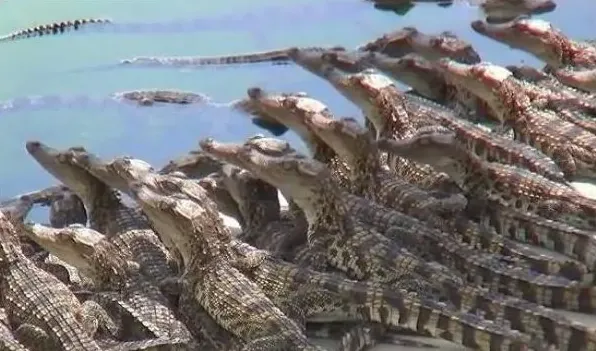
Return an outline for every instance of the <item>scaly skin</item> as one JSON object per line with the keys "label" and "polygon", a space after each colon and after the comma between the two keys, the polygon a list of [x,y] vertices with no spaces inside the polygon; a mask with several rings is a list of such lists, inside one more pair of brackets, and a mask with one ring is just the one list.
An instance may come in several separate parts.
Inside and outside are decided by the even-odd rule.
{"label": "scaly skin", "polygon": [[[362,53],[374,51],[383,53],[393,57],[398,57],[411,52],[416,52],[432,60],[441,57],[448,57],[468,63],[475,63],[480,61],[479,56],[471,46],[451,33],[445,32],[435,35],[424,34],[411,27],[406,27],[399,31],[388,33],[379,38],[368,43],[355,50]],[[120,64],[135,65],[170,66],[181,67],[197,67],[213,65],[246,64],[264,62],[271,62],[275,64],[285,64],[291,61],[290,52],[299,48],[292,47],[282,49],[226,56],[200,57],[138,57],[122,60]],[[316,54],[328,52],[345,53],[346,49],[340,46],[332,47],[307,47],[298,49]]]}
{"label": "scaly skin", "polygon": [[479,6],[484,12],[487,18],[486,19],[489,23],[504,22],[513,20],[519,16],[522,15],[542,14],[554,11],[556,8],[556,3],[551,0],[483,0]]}
{"label": "scaly skin", "polygon": [[[482,330],[482,338],[475,334],[480,330],[473,330],[465,329],[466,336],[456,332],[451,335],[439,332],[446,329],[443,325],[428,324],[428,321],[435,321],[434,317],[424,317],[424,321],[417,319],[427,313],[438,313],[448,320],[451,328],[456,324],[462,323],[471,326],[478,322],[485,328],[490,325],[474,316],[456,313],[458,317],[454,318],[449,315],[453,312],[437,303],[422,299],[418,304],[413,303],[419,299],[411,295],[406,297],[401,290],[397,292],[378,287],[372,291],[366,287],[368,293],[360,292],[360,301],[378,301],[379,305],[383,305],[384,311],[382,316],[376,312],[369,317],[375,319],[379,318],[385,322],[393,321],[420,331],[425,331],[480,350],[490,349],[490,342],[494,340],[491,334],[496,332],[500,341],[492,346],[501,349],[515,348],[521,345],[527,345],[527,337],[511,331],[498,332],[499,326]],[[319,278],[301,277],[314,283],[319,279],[319,283],[336,293],[342,295],[354,296],[358,290],[353,290],[352,286],[377,286],[373,283],[364,284],[355,282],[336,283],[337,279],[329,274],[315,273]],[[161,212],[161,222],[165,222],[166,215],[164,202],[169,200],[170,206],[183,206],[183,198],[178,199],[151,194],[147,188],[137,188],[133,190],[141,195],[137,198],[140,202],[153,202],[152,207]],[[171,226],[176,227],[178,231],[183,232],[184,225],[176,224],[181,222],[180,215],[169,220]],[[305,269],[289,268],[284,277],[300,277],[297,273]],[[258,270],[259,265],[268,265],[267,256],[252,265]],[[191,213],[197,213],[197,211],[188,209],[184,215],[187,219]],[[244,323],[242,323],[237,330],[245,330]],[[193,203],[197,204],[196,197]],[[226,255],[220,252],[219,256]],[[142,206],[150,206],[148,203]],[[212,245],[216,246],[214,240]],[[139,197],[144,195],[144,199]]]}
{"label": "scaly skin", "polygon": [[[194,301],[200,305],[223,327],[246,342],[245,350],[256,350],[260,348],[281,348],[288,347],[293,349],[322,350],[311,344],[302,333],[300,327],[286,316],[268,299],[260,288],[246,277],[235,267],[227,250],[232,239],[230,234],[222,224],[215,207],[203,191],[202,202],[182,195],[167,197],[158,194],[138,183],[130,191],[160,234],[170,236],[180,252],[185,266],[186,290],[194,296]],[[237,262],[239,266],[250,265],[250,262]]]}
{"label": "scaly skin", "polygon": [[[381,185],[376,175],[380,169],[378,158],[378,151],[369,134],[354,121],[349,119],[335,120],[329,120],[313,115],[304,117],[304,123],[346,160],[351,169],[351,182],[362,191],[356,193],[389,207],[397,209],[428,223],[433,221],[432,218],[436,211],[416,211],[416,206],[409,204],[396,204],[395,194]],[[461,216],[457,216],[448,220],[438,219],[437,228],[449,232],[455,231],[464,236],[466,241],[470,241],[493,253],[500,252],[508,256],[512,256],[522,261],[531,261],[530,268],[546,274],[558,274],[575,280],[582,279],[584,275],[589,276],[585,266],[578,262],[566,261],[559,264],[551,259],[527,253],[521,246],[507,239],[482,230],[474,223]],[[453,252],[456,256],[462,254],[464,255],[452,262],[465,258],[468,248],[463,247],[459,250],[455,244]],[[462,267],[466,269],[475,266],[475,262],[470,262]],[[439,250],[442,257],[446,252]],[[432,237],[424,242],[432,242]],[[500,229],[510,227],[501,225]],[[468,253],[468,257],[474,256]],[[438,259],[446,259],[445,256]]]}
{"label": "scaly skin", "polygon": [[92,24],[104,24],[111,23],[111,20],[107,19],[76,19],[78,20],[73,20],[58,22],[32,27],[1,36],[0,37],[0,42],[7,41],[13,41],[33,37],[48,35],[53,35],[62,34],[67,31],[74,30],[75,31]]}
{"label": "scaly skin", "polygon": [[564,84],[568,85],[587,92],[592,93],[596,93],[596,68],[591,69],[581,70],[573,70],[565,69],[555,70],[553,73],[558,80]]}
{"label": "scaly skin", "polygon": [[411,87],[414,91],[423,96],[454,109],[458,114],[467,119],[475,120],[490,120],[492,112],[485,103],[463,87],[456,86],[445,79],[444,75],[437,69],[433,63],[418,55],[408,55],[398,58],[393,58],[376,54],[369,58],[369,63],[384,73],[399,81]]}
{"label": "scaly skin", "polygon": [[16,334],[28,340],[19,340],[33,350],[86,350],[101,351],[99,347],[82,325],[85,312],[83,307],[72,292],[54,276],[38,268],[22,254],[17,243],[17,233],[12,224],[0,212],[0,254],[2,275],[1,294],[3,306],[5,307],[8,318],[13,328],[18,328]]}
{"label": "scaly skin", "polygon": [[[323,71],[326,78],[339,92],[359,107],[373,126],[377,136],[396,138],[406,137],[418,128],[432,124],[430,120],[411,116],[406,106],[405,97],[387,77],[377,74],[373,76],[366,72],[346,76],[328,65]],[[423,189],[442,190],[457,193],[458,189],[446,175],[436,172],[430,167],[410,162],[402,158],[389,155],[388,163],[390,168],[408,181]],[[351,85],[349,77],[362,77],[381,78],[385,80],[371,80],[369,86],[373,89],[367,90],[358,90],[346,87]],[[379,81],[384,86],[375,86]]]}
{"label": "scaly skin", "polygon": [[475,63],[480,62],[480,57],[470,44],[460,39],[454,34],[450,32],[443,32],[436,35],[431,35],[425,34],[412,27],[405,27],[399,30],[387,33],[379,38],[370,41],[362,45],[357,49],[360,51],[369,51],[385,54],[392,57],[400,57],[406,54],[414,52],[430,60],[435,60],[444,57],[448,57],[463,63]]}
{"label": "scaly skin", "polygon": [[553,159],[560,167],[568,179],[577,176],[593,177],[596,169],[596,136],[580,127],[572,123],[561,119],[553,112],[538,109],[534,107],[522,84],[512,76],[511,72],[499,66],[489,64],[465,65],[443,59],[438,65],[452,81],[459,85],[466,86],[478,96],[487,102],[497,114],[500,122],[514,130],[516,140],[532,145]]}
{"label": "scaly skin", "polygon": [[[589,211],[594,206],[593,201],[582,196],[572,188],[565,187],[532,173],[520,169],[495,163],[485,162],[457,147],[450,132],[442,133],[435,132],[416,136],[409,140],[399,141],[382,140],[378,142],[383,149],[390,149],[402,155],[442,168],[459,181],[461,186],[468,192],[469,196],[494,202],[502,206],[510,207],[520,212],[528,212],[540,215],[544,211],[546,219],[554,217],[560,212],[559,216],[573,218],[574,212]],[[594,238],[582,230],[565,234],[564,230],[552,238],[539,238],[544,242],[555,246],[559,246],[559,250],[563,249],[565,254],[578,259],[592,267],[594,251]],[[561,235],[568,242],[565,246],[557,241],[562,240]],[[579,244],[583,248],[575,248]],[[581,218],[581,214],[576,216]]]}
{"label": "scaly skin", "polygon": [[[357,195],[360,191],[352,186],[352,182],[345,179],[350,173],[349,167],[344,165],[342,160],[337,160],[334,150],[322,151],[330,148],[324,145],[314,133],[305,126],[304,119],[310,116],[316,116],[327,119],[333,119],[333,115],[324,104],[303,94],[268,94],[259,88],[253,87],[248,90],[249,99],[240,102],[245,106],[251,106],[251,109],[244,109],[254,115],[267,117],[295,131],[307,145],[315,159],[331,166],[335,174],[340,174],[342,189],[355,191]],[[465,200],[455,194],[441,199],[433,197],[441,194],[434,194],[417,188],[407,182],[398,179],[385,172],[381,180],[386,191],[391,189],[387,196],[401,199],[403,204],[393,203],[398,206],[426,208],[428,210],[434,210],[444,213],[452,213],[464,206]]]}
{"label": "scaly skin", "polygon": [[[76,267],[86,275],[93,278],[96,288],[109,291],[120,290],[126,285],[124,294],[115,299],[107,294],[97,293],[99,300],[118,305],[116,314],[120,314],[123,310],[130,315],[119,318],[123,323],[121,327],[125,337],[134,337],[141,338],[148,332],[152,338],[177,340],[177,342],[189,342],[191,338],[190,333],[184,325],[176,319],[158,288],[143,277],[141,272],[145,268],[132,263],[133,258],[127,246],[112,242],[100,233],[92,229],[79,226],[57,229],[37,224],[29,227],[26,231],[29,237],[50,252],[70,264]],[[142,326],[123,325],[128,317],[134,320]],[[139,242],[144,238],[138,237]],[[115,237],[116,241],[121,237]]]}
{"label": "scaly skin", "polygon": [[579,42],[572,40],[559,30],[553,27],[550,23],[540,19],[524,18],[520,18],[513,21],[501,24],[491,24],[481,21],[474,21],[471,25],[474,31],[511,47],[525,51],[533,55],[546,63],[552,68],[576,67],[579,68],[594,68],[596,65],[596,47],[591,44]]}
{"label": "scaly skin", "polygon": [[[209,139],[201,142],[202,148],[214,156],[247,169],[261,178],[292,194],[296,202],[303,208],[309,221],[309,244],[315,253],[318,245],[329,247],[328,262],[341,270],[349,271],[360,279],[372,278],[390,284],[396,273],[392,272],[390,266],[395,259],[390,253],[395,250],[390,243],[381,244],[373,233],[355,229],[354,223],[345,213],[343,203],[346,196],[341,196],[329,177],[328,170],[314,160],[309,160],[291,150],[286,143],[274,139],[260,138],[252,138],[244,144],[221,144]],[[527,331],[536,337],[565,349],[572,345],[591,343],[590,336],[583,326],[572,324],[557,314],[532,304],[510,297],[506,298],[495,294],[488,294],[473,287],[462,285],[450,290],[448,279],[442,279],[446,291],[452,290],[452,297],[459,296],[464,305],[469,305],[468,298],[472,304],[482,309],[486,309],[492,317],[505,318],[510,321],[514,328]],[[367,243],[361,250],[366,250],[367,259],[357,259],[361,254],[350,250],[352,236],[372,235],[376,243]],[[577,329],[579,338],[556,337],[569,328]],[[425,264],[418,261],[400,273],[402,275]],[[436,283],[445,272],[434,274],[431,279]],[[349,261],[336,257],[338,254],[343,257],[343,251],[353,259]],[[427,277],[427,273],[417,269],[418,274]],[[375,270],[373,265],[378,261],[381,266]],[[399,255],[408,255],[402,249]],[[360,208],[365,211],[368,204]],[[332,232],[332,237],[324,238]],[[361,246],[367,241],[359,241]],[[550,321],[545,324],[539,321]],[[459,307],[462,303],[455,302]],[[324,243],[317,242],[325,239]],[[413,227],[409,229],[417,232]]]}
{"label": "scaly skin", "polygon": [[207,155],[203,152],[199,150],[191,150],[188,154],[169,161],[166,165],[159,170],[159,174],[166,174],[176,172],[181,172],[191,178],[202,178],[214,172],[218,171],[221,167],[221,162],[218,161]]}
{"label": "scaly skin", "polygon": [[[287,64],[291,61],[288,55],[288,51],[292,50],[293,47],[289,48],[259,52],[226,56],[201,57],[197,56],[165,57],[135,57],[131,59],[123,59],[120,64],[133,65],[169,66],[182,67],[196,67],[218,65],[249,64],[263,62],[271,62],[274,64]],[[327,50],[338,51],[345,51],[345,48],[338,46],[332,47],[306,47],[301,49],[320,53]]]}
{"label": "scaly skin", "polygon": [[[63,151],[57,150],[38,141],[29,141],[26,146],[27,151],[41,166],[67,186],[81,198],[88,210],[89,219],[91,228],[109,237],[114,237],[139,231],[145,233],[151,242],[159,243],[159,239],[152,231],[143,215],[136,210],[123,205],[118,193],[98,177],[87,170],[78,161],[86,156],[86,150],[80,147],[74,147]],[[146,275],[152,280],[157,281],[165,279],[173,274],[172,270],[168,265],[169,254],[164,246],[155,247],[149,255],[145,244],[138,247],[130,247],[134,257],[142,266],[147,267]]]}
{"label": "scaly skin", "polygon": [[[534,84],[538,86],[558,93],[570,98],[576,98],[580,100],[584,100],[590,103],[595,103],[596,98],[593,94],[576,89],[565,82],[559,80],[557,76],[547,73],[528,65],[507,65],[505,68],[512,72],[517,79],[523,80]],[[569,72],[588,72],[591,70],[570,71]]]}

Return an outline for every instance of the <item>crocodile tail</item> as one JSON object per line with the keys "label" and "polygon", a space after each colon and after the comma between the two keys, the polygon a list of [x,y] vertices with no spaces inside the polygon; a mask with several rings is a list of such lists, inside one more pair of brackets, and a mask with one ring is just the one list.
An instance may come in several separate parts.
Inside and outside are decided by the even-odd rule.
{"label": "crocodile tail", "polygon": [[189,67],[212,66],[223,65],[246,64],[269,62],[276,64],[288,64],[290,60],[287,53],[287,49],[277,50],[237,55],[205,57],[199,56],[162,57],[153,57],[145,56],[135,57],[131,59],[123,59],[120,64],[148,65],[153,66],[166,66]]}
{"label": "crocodile tail", "polygon": [[91,24],[102,24],[111,23],[111,20],[107,19],[92,19],[78,19],[71,21],[53,22],[55,23],[46,24],[17,31],[1,36],[0,37],[0,42],[5,41],[13,41],[33,37],[62,34],[65,32],[72,30],[78,30]]}

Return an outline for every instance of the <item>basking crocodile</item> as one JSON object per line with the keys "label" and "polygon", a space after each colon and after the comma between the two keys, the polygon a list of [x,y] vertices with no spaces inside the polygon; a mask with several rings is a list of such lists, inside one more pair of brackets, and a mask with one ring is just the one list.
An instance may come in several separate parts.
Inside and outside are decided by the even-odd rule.
{"label": "basking crocodile", "polygon": [[522,15],[534,15],[542,14],[554,11],[556,8],[556,3],[551,0],[483,0],[479,6],[483,11],[485,13],[487,22],[492,23],[512,21]]}
{"label": "basking crocodile", "polygon": [[553,74],[559,81],[566,85],[571,86],[584,91],[592,93],[596,93],[596,67],[591,69],[584,69],[580,70],[564,69],[555,70]]}
{"label": "basking crocodile", "polygon": [[[351,179],[354,187],[360,190],[355,193],[361,195],[385,205],[405,212],[446,232],[454,232],[475,244],[490,252],[499,252],[505,255],[513,257],[521,261],[517,265],[525,266],[526,261],[531,264],[527,268],[548,274],[558,274],[576,280],[585,280],[591,276],[583,264],[569,260],[558,262],[549,257],[543,257],[529,252],[518,244],[481,228],[463,216],[454,215],[436,218],[437,211],[420,211],[416,202],[408,203],[409,198],[396,197],[392,187],[384,187],[379,174],[384,172],[380,169],[378,151],[370,135],[353,119],[329,120],[317,115],[303,116],[304,123],[348,162],[351,172]],[[463,254],[470,249],[463,247],[451,247],[455,256],[462,254],[470,258],[475,256],[471,253]],[[438,251],[441,257],[432,259],[438,260],[445,259],[450,254],[442,248]],[[473,267],[476,263],[470,261],[464,265],[463,270]],[[431,235],[423,240],[430,245],[433,239]],[[495,256],[491,259],[498,260],[499,258]],[[424,200],[420,199],[420,203],[424,204]],[[398,203],[406,199],[405,203]],[[506,269],[501,272],[506,274]],[[453,262],[459,261],[455,258]]]}
{"label": "basking crocodile", "polygon": [[[444,32],[437,35],[431,35],[425,34],[412,27],[406,27],[400,30],[388,33],[359,47],[355,51],[363,53],[370,52],[380,52],[394,57],[398,57],[411,52],[416,52],[430,59],[434,59],[442,57],[449,57],[465,63],[476,63],[480,61],[480,57],[470,44],[460,39],[450,32]],[[187,67],[198,67],[209,65],[244,64],[248,63],[271,62],[278,64],[290,63],[291,59],[289,53],[294,47],[282,49],[226,56],[200,57],[137,57],[122,60],[120,64],[133,65],[141,65]],[[305,47],[300,50],[322,53],[327,52],[346,52],[346,48],[338,46],[330,47]]]}
{"label": "basking crocodile", "polygon": [[[100,290],[95,294],[94,298],[106,302],[106,305],[117,304],[114,315],[119,315],[121,338],[144,338],[148,332],[150,337],[160,339],[169,339],[174,344],[190,343],[191,338],[190,333],[184,325],[176,319],[158,288],[143,277],[142,270],[144,269],[134,262],[133,258],[127,247],[117,242],[120,238],[116,236],[114,244],[103,235],[91,229],[80,226],[70,226],[66,228],[56,229],[37,224],[27,227],[26,232],[31,239],[35,241],[51,253],[77,268],[87,276],[94,280],[95,288]],[[122,316],[122,311],[130,314]]]}
{"label": "basking crocodile", "polygon": [[[593,215],[595,201],[584,197],[572,188],[562,186],[538,175],[515,167],[484,161],[459,147],[452,132],[435,130],[427,133],[421,133],[408,140],[399,141],[384,139],[379,141],[379,147],[435,166],[445,170],[466,190],[470,197],[486,199],[507,207],[511,207],[523,212],[529,212],[549,218],[554,218],[562,221],[581,222],[589,222]],[[563,238],[550,238],[550,240],[563,240],[566,248],[564,252],[593,267],[595,251],[595,240],[589,232],[578,231],[570,233]]]}
{"label": "basking crocodile", "polygon": [[210,98],[203,94],[188,91],[157,89],[146,89],[142,90],[127,91],[114,93],[106,97],[94,97],[86,95],[63,96],[59,95],[35,96],[17,98],[0,102],[0,115],[8,112],[28,110],[43,108],[78,107],[92,107],[96,106],[101,107],[112,105],[117,106],[124,104],[131,104],[135,106],[152,106],[158,104],[187,105],[192,104],[209,104],[220,105],[217,103],[212,102]]}
{"label": "basking crocodile", "polygon": [[[589,72],[595,72],[592,70],[555,70],[552,75],[527,65],[509,65],[505,67],[512,72],[516,78],[530,82],[543,88],[557,92],[565,96],[582,100],[592,103],[596,102],[596,96],[590,90],[588,86],[581,88],[581,79],[586,78],[583,83],[588,83]],[[565,77],[566,73],[568,76],[566,81]],[[578,79],[575,83],[573,79]],[[582,77],[585,73],[586,77]],[[573,77],[577,74],[576,78]]]}
{"label": "basking crocodile", "polygon": [[496,116],[502,124],[512,128],[516,140],[532,145],[553,159],[565,174],[568,179],[577,176],[594,177],[596,166],[596,136],[577,125],[562,119],[554,112],[535,107],[520,81],[515,78],[511,72],[499,66],[489,64],[467,65],[448,60],[440,60],[439,66],[454,83],[466,87],[479,97],[486,101],[497,114]]}
{"label": "basking crocodile", "polygon": [[580,42],[572,40],[559,30],[553,27],[550,23],[543,20],[527,18],[523,17],[503,24],[491,24],[481,21],[474,21],[471,25],[476,32],[500,42],[511,47],[525,51],[533,55],[544,62],[551,68],[563,68],[567,67],[584,68],[592,68],[596,67],[596,47],[592,43]]}
{"label": "basking crocodile", "polygon": [[37,26],[17,31],[1,36],[0,37],[0,42],[7,41],[13,41],[31,37],[55,35],[64,33],[72,30],[75,31],[95,24],[98,25],[103,25],[111,23],[111,20],[107,19],[96,19],[93,18],[89,19],[80,19],[57,22]]}
{"label": "basking crocodile", "polygon": [[[379,293],[394,295],[393,299],[388,302],[387,309],[391,306],[412,306],[415,310],[407,311],[410,307],[389,311],[387,316],[386,321],[398,321],[405,325],[409,326],[418,330],[424,330],[429,332],[433,335],[441,336],[454,341],[477,349],[486,350],[490,349],[492,338],[491,334],[496,333],[501,341],[497,344],[491,345],[498,345],[499,349],[507,349],[511,346],[516,345],[527,345],[529,339],[525,336],[511,331],[501,331],[498,325],[493,328],[472,330],[464,328],[468,334],[465,338],[458,334],[442,333],[440,332],[447,329],[442,325],[429,325],[425,322],[419,320],[414,316],[421,316],[428,313],[432,314],[439,313],[442,315],[438,319],[447,319],[449,324],[453,323],[457,324],[462,323],[467,326],[473,327],[479,318],[472,315],[463,315],[459,313],[451,311],[444,307],[437,309],[437,302],[431,302],[425,299],[420,299],[419,303],[412,303],[419,299],[411,295],[407,297],[401,292],[392,292],[382,288],[376,288]],[[185,223],[182,218],[189,218],[194,213],[203,213],[207,211],[192,210],[197,204],[197,199],[193,201],[177,198],[161,196],[153,193],[147,188],[137,188],[132,191],[136,192],[137,200],[142,203],[143,208],[152,207],[154,211],[160,211],[166,213],[156,214],[158,213],[150,214],[152,210],[147,209],[148,215],[156,218],[160,217],[162,225],[166,223],[165,219],[168,218],[170,230],[185,233],[192,227],[176,224],[181,222]],[[247,328],[244,321],[239,320],[234,330],[238,333],[246,332]],[[252,264],[253,268],[258,270],[259,266],[267,264],[267,256],[259,259],[260,263],[253,260]],[[224,243],[216,244],[224,238],[220,235],[218,240],[214,238],[211,241],[214,248],[220,247]],[[485,341],[474,334],[481,330],[483,338],[488,337],[490,341]],[[238,273],[243,270],[246,271],[252,269],[241,264]],[[279,332],[279,339],[287,335],[283,330]],[[437,320],[435,317],[425,318],[425,321]],[[324,283],[325,286],[333,286],[332,281],[328,283]],[[490,324],[480,321],[484,328]],[[225,257],[225,253],[220,252],[218,257]],[[451,317],[451,312],[459,316],[455,318]],[[241,280],[241,274],[239,274],[237,280]],[[168,207],[169,213],[163,210]],[[234,271],[231,266],[228,271]],[[225,320],[221,323],[229,324]],[[450,325],[448,331],[454,326]],[[213,233],[208,236],[215,236]],[[223,266],[226,263],[220,262]],[[317,275],[324,275],[321,272]],[[175,213],[180,213],[174,217]],[[227,289],[231,289],[230,284]],[[336,285],[342,289],[341,285]],[[377,300],[373,296],[372,300]],[[182,209],[177,210],[178,206]],[[253,294],[252,299],[256,298]],[[261,334],[264,330],[265,329],[261,329]],[[235,292],[233,296],[239,292]],[[257,321],[251,320],[253,323]],[[243,311],[239,309],[238,312]]]}
{"label": "basking crocodile", "polygon": [[11,223],[0,212],[0,225],[1,247],[0,252],[2,276],[2,282],[0,288],[2,292],[1,297],[9,322],[17,337],[23,344],[32,350],[86,350],[101,351],[100,347],[92,338],[97,326],[93,320],[94,316],[98,316],[96,306],[92,303],[81,304],[70,290],[56,278],[50,274],[38,268],[28,259],[22,253],[17,242],[17,232]]}
{"label": "basking crocodile", "polygon": [[175,172],[181,172],[191,178],[201,178],[219,170],[221,167],[221,162],[204,153],[200,150],[192,150],[186,155],[171,160],[157,172],[161,174],[167,174]]}

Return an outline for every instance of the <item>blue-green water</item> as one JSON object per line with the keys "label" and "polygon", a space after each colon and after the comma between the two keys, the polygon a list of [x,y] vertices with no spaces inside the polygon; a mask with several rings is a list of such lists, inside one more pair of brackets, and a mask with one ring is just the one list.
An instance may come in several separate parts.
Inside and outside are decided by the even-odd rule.
{"label": "blue-green water", "polygon": [[[371,4],[361,0],[295,0],[284,5],[270,0],[228,0],[220,5],[212,1],[174,0],[113,0],[91,1],[56,0],[13,0],[0,2],[0,34],[33,25],[76,18],[106,17],[124,25],[101,32],[93,30],[60,36],[36,38],[0,44],[0,100],[33,95],[60,94],[87,94],[99,97],[118,91],[147,88],[173,88],[201,92],[220,102],[244,97],[247,87],[259,86],[272,91],[304,91],[326,103],[338,115],[359,115],[358,110],[321,80],[294,66],[278,66],[262,65],[192,70],[153,68],[106,68],[122,59],[144,55],[217,55],[295,46],[328,45],[354,46],[389,31],[406,26],[415,26],[426,34],[449,30],[472,43],[484,60],[502,64],[525,62],[541,66],[533,57],[482,37],[471,30],[468,24],[479,17],[479,10],[463,2],[444,9],[433,4],[419,4],[404,16],[377,10]],[[90,105],[85,107],[12,111],[0,114],[0,199],[54,184],[55,180],[30,158],[24,148],[25,140],[37,139],[56,147],[82,145],[101,156],[133,155],[146,160],[158,167],[169,159],[195,148],[199,139],[208,136],[226,140],[239,140],[264,131],[252,126],[247,117],[223,108],[202,107],[184,108],[115,108]],[[541,16],[574,38],[586,39],[595,36],[596,3],[588,0],[561,0],[555,12]],[[299,145],[296,136],[288,135],[289,140]],[[155,25],[136,25],[132,23],[151,23]]]}

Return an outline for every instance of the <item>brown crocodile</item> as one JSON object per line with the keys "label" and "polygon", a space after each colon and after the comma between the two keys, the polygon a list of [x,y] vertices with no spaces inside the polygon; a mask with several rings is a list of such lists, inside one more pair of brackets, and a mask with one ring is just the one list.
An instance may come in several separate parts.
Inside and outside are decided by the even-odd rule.
{"label": "brown crocodile", "polygon": [[[476,63],[480,61],[480,57],[471,45],[449,32],[445,32],[435,35],[424,34],[412,27],[405,28],[385,34],[379,38],[371,41],[354,50],[357,52],[364,53],[373,51],[383,53],[394,57],[398,57],[411,52],[416,52],[430,59],[434,59],[442,57],[449,57],[462,62],[471,63]],[[289,51],[297,48],[292,47],[252,53],[225,56],[201,57],[137,57],[122,60],[120,64],[139,64],[144,65],[198,67],[208,65],[219,65],[270,62],[277,64],[285,64],[291,61]],[[346,48],[339,46],[329,47],[305,47],[300,50],[322,53],[327,52],[346,52]]]}
{"label": "brown crocodile", "polygon": [[516,140],[532,145],[553,159],[565,174],[568,179],[577,176],[594,177],[596,166],[596,136],[577,125],[562,119],[555,112],[537,108],[533,104],[524,87],[509,71],[502,67],[486,63],[474,65],[467,65],[448,60],[441,60],[438,65],[452,81],[456,84],[468,87],[473,93],[487,102],[497,114],[500,123],[513,129]]}
{"label": "brown crocodile", "polygon": [[[313,160],[308,159],[288,148],[287,143],[268,138],[252,138],[244,144],[219,143],[209,139],[201,141],[203,149],[221,159],[245,168],[270,183],[293,194],[295,200],[305,211],[309,224],[308,241],[312,251],[319,249],[328,251],[326,259],[330,264],[344,271],[350,271],[361,279],[374,279],[389,285],[399,274],[402,285],[407,273],[414,271],[423,276],[429,274],[419,270],[426,265],[413,257],[407,259],[414,260],[407,268],[402,266],[401,273],[390,272],[397,262],[391,263],[400,256],[410,256],[400,248],[396,257],[395,247],[369,230],[360,229],[344,211],[343,200],[324,166]],[[460,282],[458,286],[453,288],[451,297],[460,296],[460,302],[453,301],[458,307],[476,305],[492,316],[509,320],[514,328],[532,333],[534,340],[542,340],[567,349],[569,342],[581,344],[591,343],[589,333],[584,328],[564,320],[561,315],[511,297],[504,297],[497,294],[488,294]],[[434,265],[432,283],[444,284],[445,292],[450,290],[449,273]],[[563,331],[570,327],[574,329],[579,328],[578,340],[571,341]],[[358,253],[349,248],[353,245],[362,246]],[[424,287],[420,294],[429,294],[429,287]],[[379,268],[371,271],[372,267],[380,264]],[[367,255],[366,259],[358,259],[362,255]],[[521,323],[519,319],[522,315],[525,321]],[[368,241],[363,238],[372,236]],[[545,324],[539,321],[551,321]],[[330,233],[334,234],[330,237],[326,237]],[[344,255],[351,258],[345,260]]]}
{"label": "brown crocodile", "polygon": [[596,68],[591,69],[584,69],[580,70],[564,69],[554,70],[553,75],[561,82],[566,85],[571,86],[584,91],[591,93],[596,93]]}
{"label": "brown crocodile", "polygon": [[[398,141],[385,139],[379,141],[379,147],[430,164],[445,170],[466,190],[470,197],[487,199],[506,207],[511,207],[523,212],[529,212],[549,218],[553,218],[563,221],[586,223],[593,225],[591,219],[596,208],[596,201],[584,197],[572,188],[562,186],[538,175],[515,167],[484,161],[457,146],[453,132],[436,130],[429,133],[421,133],[410,139]],[[565,239],[568,254],[576,253],[581,248],[581,253],[573,255],[587,264],[593,264],[595,251],[592,235],[582,231],[569,234]]]}
{"label": "brown crocodile", "polygon": [[[427,323],[420,321],[416,321],[407,317],[414,316],[418,316],[418,313],[412,313],[404,314],[404,309],[394,310],[390,307],[396,302],[401,305],[406,301],[399,302],[402,298],[402,291],[392,292],[383,288],[380,290],[375,289],[383,294],[390,294],[394,296],[392,299],[387,301],[386,310],[387,315],[383,319],[391,323],[398,323],[416,330],[425,331],[433,335],[439,336],[477,349],[483,350],[498,347],[498,349],[507,349],[511,346],[516,345],[528,345],[528,340],[525,335],[518,334],[500,326],[496,326],[487,330],[483,330],[483,337],[489,337],[489,339],[494,340],[490,335],[496,332],[502,340],[499,344],[494,344],[484,341],[480,342],[479,338],[475,337],[473,333],[487,326],[488,324],[475,316],[455,312],[444,306],[440,308],[440,312],[445,318],[456,323],[462,322],[466,325],[471,328],[469,338],[463,338],[457,333],[441,333],[446,328],[441,325],[427,325]],[[170,203],[175,200],[170,197],[151,195],[147,189],[138,190],[133,188],[133,191],[140,192],[145,192],[139,195],[144,197],[137,200],[142,202],[144,207],[153,206],[157,210],[163,211],[165,207],[163,203],[169,199]],[[412,301],[420,301],[413,305],[420,306],[426,311],[431,314],[439,312],[432,306],[427,305],[429,300],[423,298],[419,300],[415,295],[409,295],[408,300]],[[319,273],[316,275],[330,279],[327,283],[324,279],[320,282],[326,287],[332,288],[334,279],[329,275]],[[339,284],[336,286],[349,295],[351,293],[345,285]],[[378,300],[380,297],[371,297],[378,293],[371,291],[366,299]],[[166,223],[165,218],[165,214],[161,214],[161,220],[162,226]],[[283,276],[292,277],[291,273],[296,273],[295,269],[288,272]],[[450,313],[455,313],[458,315],[457,319],[449,318]],[[180,224],[176,225],[170,224],[171,227],[180,228],[176,230],[182,231]],[[267,264],[268,259],[261,259],[260,265]],[[255,269],[259,270],[258,266],[255,261],[253,270]],[[245,329],[240,325],[238,330],[241,331]],[[175,217],[166,222],[172,223]],[[432,317],[424,320],[437,320]],[[476,323],[480,323],[482,327],[475,326]],[[239,270],[241,271],[247,271],[246,267]],[[179,203],[183,201],[180,197],[177,201]],[[370,315],[374,318],[378,318],[377,315]],[[158,214],[156,212],[153,216],[157,218]],[[196,210],[188,213],[197,213]],[[376,286],[371,281],[372,286]],[[354,284],[363,284],[361,283],[351,283]]]}
{"label": "brown crocodile", "polygon": [[542,14],[554,11],[556,8],[556,3],[551,0],[483,0],[479,6],[483,11],[485,13],[487,22],[492,23],[505,22],[513,20],[521,15],[525,15]]}
{"label": "brown crocodile", "polygon": [[81,19],[64,21],[41,25],[17,31],[1,36],[0,37],[0,42],[5,41],[13,41],[25,38],[36,37],[38,36],[62,34],[71,30],[75,31],[93,24],[104,24],[111,23],[111,20],[107,19]]}
{"label": "brown crocodile", "polygon": [[[570,98],[575,98],[586,101],[590,103],[596,103],[596,96],[587,89],[585,88],[581,88],[581,82],[566,81],[564,75],[567,74],[572,75],[567,78],[572,79],[574,74],[577,74],[579,80],[581,75],[588,74],[592,70],[555,70],[552,75],[548,73],[539,70],[529,65],[509,65],[505,67],[512,72],[516,78],[532,83],[546,89],[552,90]],[[581,90],[586,90],[586,92]]]}
{"label": "brown crocodile", "polygon": [[577,67],[578,68],[594,68],[596,65],[596,48],[593,44],[575,41],[569,38],[559,30],[553,27],[551,23],[545,21],[540,19],[524,18],[519,18],[503,24],[491,24],[481,21],[474,21],[471,25],[474,30],[479,33],[514,48],[526,51],[543,61],[551,68]]}

